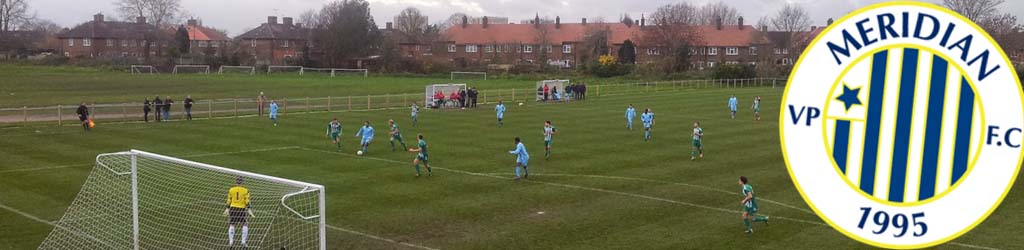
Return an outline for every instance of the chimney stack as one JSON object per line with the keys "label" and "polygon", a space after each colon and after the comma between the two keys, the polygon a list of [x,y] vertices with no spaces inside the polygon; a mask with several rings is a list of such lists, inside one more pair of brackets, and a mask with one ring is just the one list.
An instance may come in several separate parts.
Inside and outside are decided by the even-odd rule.
{"label": "chimney stack", "polygon": [[645,15],[642,13],[640,21],[640,27],[644,27],[646,24],[646,22]]}
{"label": "chimney stack", "polygon": [[293,25],[293,18],[289,17],[284,17],[283,20],[284,25],[290,26]]}
{"label": "chimney stack", "polygon": [[146,22],[146,17],[142,16],[140,16],[136,18],[136,23],[139,24],[145,24]]}
{"label": "chimney stack", "polygon": [[468,25],[468,16],[464,16],[466,15],[462,16],[462,28],[466,28]]}
{"label": "chimney stack", "polygon": [[722,30],[723,28],[723,21],[721,17],[716,17],[715,19],[715,23],[717,30]]}
{"label": "chimney stack", "polygon": [[634,25],[635,25],[639,26],[640,24],[640,20],[634,20]]}
{"label": "chimney stack", "polygon": [[302,28],[303,26],[303,24],[301,23],[295,23],[295,27],[298,28]]}
{"label": "chimney stack", "polygon": [[393,28],[393,23],[391,22],[386,22],[386,30],[392,30]]}
{"label": "chimney stack", "polygon": [[555,27],[556,29],[560,29],[560,16],[556,16],[555,23]]}
{"label": "chimney stack", "polygon": [[831,18],[830,17],[827,21],[827,26],[831,26],[833,24],[834,20]]}
{"label": "chimney stack", "polygon": [[582,25],[587,25],[587,18],[582,18]]}
{"label": "chimney stack", "polygon": [[537,13],[536,15],[535,13],[534,26],[535,28],[539,28],[540,26],[540,22],[539,13]]}
{"label": "chimney stack", "polygon": [[267,21],[268,24],[277,24],[277,17],[275,16],[268,16]]}
{"label": "chimney stack", "polygon": [[94,15],[94,21],[98,23],[100,22],[104,22],[104,15],[102,14],[98,14]]}
{"label": "chimney stack", "polygon": [[744,29],[744,19],[741,15],[738,19],[738,27],[741,31],[742,30]]}
{"label": "chimney stack", "polygon": [[188,25],[191,26],[198,26],[198,21],[195,19],[189,19],[187,22]]}
{"label": "chimney stack", "polygon": [[770,31],[768,29],[768,25],[762,25],[761,28],[762,32],[766,32]]}
{"label": "chimney stack", "polygon": [[483,16],[482,19],[482,25],[484,29],[488,28],[489,26],[489,21],[487,16]]}

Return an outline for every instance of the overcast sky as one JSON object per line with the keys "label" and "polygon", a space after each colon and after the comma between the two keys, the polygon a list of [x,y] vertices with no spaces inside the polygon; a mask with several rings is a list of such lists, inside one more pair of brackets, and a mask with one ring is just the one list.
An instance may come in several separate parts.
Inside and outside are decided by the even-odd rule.
{"label": "overcast sky", "polygon": [[[560,16],[563,22],[579,22],[582,17],[591,18],[601,17],[609,21],[617,20],[622,13],[627,13],[637,19],[643,13],[651,13],[661,5],[686,1],[698,5],[719,0],[368,0],[377,25],[382,26],[406,7],[416,7],[429,16],[431,24],[446,19],[455,12],[462,12],[474,16],[484,15],[509,17],[510,21],[517,22],[523,19],[531,19],[537,12],[543,17]],[[181,0],[183,6],[188,14],[202,20],[205,25],[227,30],[230,36],[235,36],[266,21],[266,16],[296,17],[305,10],[318,9],[329,0]],[[748,23],[753,24],[763,16],[771,15],[787,2],[801,3],[809,12],[814,25],[823,25],[829,17],[837,18],[857,8],[884,0],[729,0],[725,2],[737,8]],[[31,10],[37,12],[39,17],[50,19],[63,26],[70,27],[90,20],[93,14],[102,13],[108,16],[116,16],[114,0],[29,0]],[[1001,9],[1012,13],[1019,17],[1024,17],[1024,1],[1008,0]],[[942,0],[927,0],[932,3]]]}

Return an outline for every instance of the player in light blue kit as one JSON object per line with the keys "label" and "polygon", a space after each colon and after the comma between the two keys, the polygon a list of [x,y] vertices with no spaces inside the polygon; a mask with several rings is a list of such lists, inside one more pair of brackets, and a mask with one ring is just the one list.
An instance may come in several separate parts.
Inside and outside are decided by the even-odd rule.
{"label": "player in light blue kit", "polygon": [[636,116],[636,112],[632,104],[631,105],[630,103],[625,112],[625,117],[627,121],[627,129],[632,130],[633,121]]}
{"label": "player in light blue kit", "polygon": [[355,137],[362,137],[360,145],[361,145],[363,154],[366,154],[368,147],[372,141],[374,134],[374,128],[370,126],[370,122],[365,120],[364,125],[356,134]]}
{"label": "player in light blue kit", "polygon": [[652,128],[655,124],[655,120],[653,112],[652,113],[649,107],[641,115],[641,120],[643,124],[644,130],[644,141],[648,141],[652,139],[652,131],[651,133]]}
{"label": "player in light blue kit", "polygon": [[273,121],[273,125],[276,126],[278,125],[277,118],[278,114],[278,110],[279,108],[277,103],[273,100],[272,99],[269,105],[269,116],[272,121]]}
{"label": "player in light blue kit", "polygon": [[738,107],[738,101],[735,95],[733,95],[729,98],[728,102],[728,106],[730,110],[732,119],[735,119]]}
{"label": "player in light blue kit", "polygon": [[502,101],[499,100],[498,104],[496,105],[495,110],[497,118],[498,123],[498,127],[502,127],[503,125],[503,116],[506,110],[506,108]]}
{"label": "player in light blue kit", "polygon": [[418,115],[419,109],[418,105],[414,102],[411,106],[411,114],[412,126],[415,128],[418,120]]}
{"label": "player in light blue kit", "polygon": [[[516,148],[508,153],[518,156],[516,159],[515,173],[516,175],[515,180],[519,180],[521,176],[523,178],[528,178],[528,165],[529,155],[524,145],[519,137],[516,137],[515,140]],[[520,173],[520,167],[522,170],[523,174]]]}

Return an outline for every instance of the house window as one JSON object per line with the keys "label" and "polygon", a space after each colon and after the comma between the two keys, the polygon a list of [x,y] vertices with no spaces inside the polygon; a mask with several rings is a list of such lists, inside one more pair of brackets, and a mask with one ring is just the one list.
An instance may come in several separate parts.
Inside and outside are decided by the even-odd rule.
{"label": "house window", "polygon": [[702,47],[701,49],[700,47],[700,53],[701,55],[705,55],[707,53],[707,49],[706,47]]}
{"label": "house window", "polygon": [[697,50],[694,48],[690,48],[689,50],[689,54],[691,55],[695,55],[697,54]]}
{"label": "house window", "polygon": [[135,40],[131,40],[129,43],[130,47],[135,47],[137,43],[137,41]]}
{"label": "house window", "polygon": [[219,48],[219,42],[215,41],[211,42],[211,47],[217,48],[218,46]]}
{"label": "house window", "polygon": [[707,62],[707,67],[709,68],[713,68],[715,66],[715,62]]}
{"label": "house window", "polygon": [[152,56],[156,56],[156,51],[150,51],[150,55]]}
{"label": "house window", "polygon": [[91,45],[91,39],[87,38],[83,38],[85,39],[82,39],[82,45],[85,47],[90,47]]}
{"label": "house window", "polygon": [[251,47],[254,48],[256,47],[256,40],[250,40],[251,42]]}
{"label": "house window", "polygon": [[707,55],[717,55],[718,53],[718,48],[716,47],[709,47],[708,50]]}
{"label": "house window", "polygon": [[750,47],[749,50],[749,54],[752,55],[757,55],[758,53],[758,48],[756,47]]}
{"label": "house window", "polygon": [[658,48],[648,48],[647,50],[647,54],[650,55],[660,55],[660,50],[659,52]]}
{"label": "house window", "polygon": [[486,53],[490,53],[494,52],[494,45],[486,45],[484,50],[485,50]]}
{"label": "house window", "polygon": [[198,41],[198,47],[207,47],[207,42],[205,41]]}
{"label": "house window", "polygon": [[531,45],[524,45],[523,52],[526,53],[532,53],[533,51],[533,46]]}
{"label": "house window", "polygon": [[731,65],[740,64],[736,61],[728,61],[724,64]]}
{"label": "house window", "polygon": [[562,52],[563,54],[567,54],[572,53],[572,45],[570,44],[564,44],[562,48]]}
{"label": "house window", "polygon": [[788,55],[789,53],[789,52],[788,48],[783,48],[782,50],[782,54]]}
{"label": "house window", "polygon": [[553,46],[549,44],[545,45],[542,45],[542,50],[546,53],[552,53],[553,49]]}
{"label": "house window", "polygon": [[106,42],[106,46],[109,47],[113,47],[114,45],[114,40],[112,39],[107,39]]}
{"label": "house window", "polygon": [[128,57],[128,52],[121,52],[121,57]]}
{"label": "house window", "polygon": [[283,45],[284,48],[286,48],[290,47],[290,41],[288,40],[284,40]]}
{"label": "house window", "polygon": [[120,43],[121,41],[121,46],[123,47],[127,47],[128,45],[128,40],[121,40]]}
{"label": "house window", "polygon": [[736,47],[727,47],[726,50],[726,55],[738,55],[738,48]]}
{"label": "house window", "polygon": [[456,52],[456,45],[454,44],[449,44],[448,47],[448,52],[452,53]]}
{"label": "house window", "polygon": [[778,55],[782,54],[781,51],[782,51],[781,48],[774,48],[774,54]]}
{"label": "house window", "polygon": [[74,39],[68,39],[68,46],[70,47],[74,47]]}
{"label": "house window", "polygon": [[465,52],[470,53],[474,53],[478,52],[478,49],[477,45],[466,45],[465,48]]}
{"label": "house window", "polygon": [[64,52],[64,56],[66,57],[70,57],[70,53],[68,52]]}
{"label": "house window", "polygon": [[782,61],[782,65],[789,65],[791,62],[792,61],[788,58],[783,58]]}

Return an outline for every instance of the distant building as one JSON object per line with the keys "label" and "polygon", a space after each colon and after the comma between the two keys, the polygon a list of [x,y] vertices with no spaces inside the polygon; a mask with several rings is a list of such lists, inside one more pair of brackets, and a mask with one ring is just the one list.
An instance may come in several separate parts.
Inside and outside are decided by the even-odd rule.
{"label": "distant building", "polygon": [[486,18],[490,24],[508,24],[509,22],[509,18],[507,17],[489,16],[482,16],[480,17],[469,17],[468,19],[468,23],[471,24],[481,24],[483,23],[483,19],[486,17]]}
{"label": "distant building", "polygon": [[189,36],[191,54],[198,56],[220,56],[224,54],[230,40],[224,32],[208,27],[204,26],[194,19],[187,20],[186,28]]}
{"label": "distant building", "polygon": [[308,45],[310,45],[309,40],[310,31],[301,24],[293,23],[292,17],[286,17],[282,18],[282,22],[278,24],[276,16],[269,16],[267,22],[236,37],[239,42],[239,49],[245,50],[252,55],[256,65],[292,65],[296,63]]}
{"label": "distant building", "polygon": [[[393,21],[393,23],[389,22],[388,24],[394,25],[394,27],[406,27],[405,20],[396,16]],[[429,18],[426,16],[422,16],[423,20],[424,21],[418,25],[421,27],[417,27],[421,30],[426,30],[429,23]],[[389,28],[391,27],[387,28],[385,29],[391,29]]]}
{"label": "distant building", "polygon": [[135,22],[106,21],[102,14],[96,14],[93,20],[77,26],[65,32],[60,33],[57,37],[61,42],[60,53],[67,57],[77,58],[123,59],[132,62],[143,62],[149,59],[165,57],[166,49],[171,40],[172,34],[151,24],[146,23],[146,17],[138,17]]}

